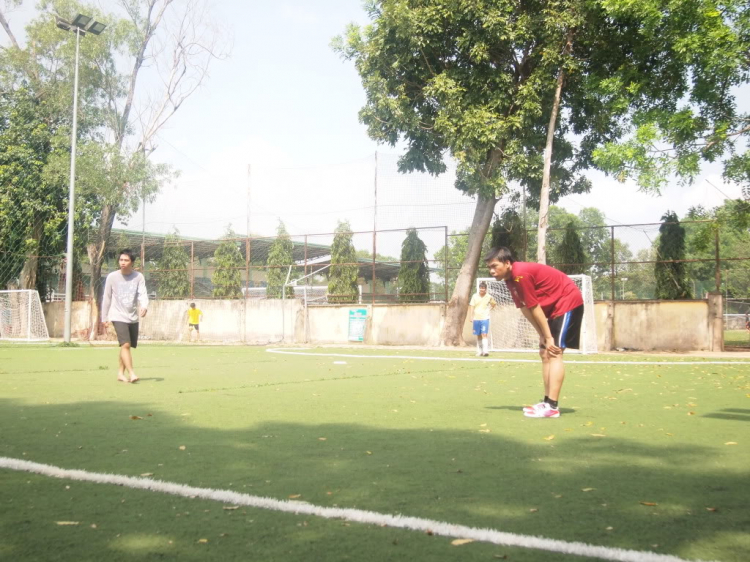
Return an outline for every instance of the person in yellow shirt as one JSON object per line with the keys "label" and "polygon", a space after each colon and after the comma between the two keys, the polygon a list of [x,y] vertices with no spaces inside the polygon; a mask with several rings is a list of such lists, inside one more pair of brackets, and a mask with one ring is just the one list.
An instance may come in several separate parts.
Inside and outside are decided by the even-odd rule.
{"label": "person in yellow shirt", "polygon": [[493,297],[487,293],[487,286],[485,282],[479,283],[479,291],[473,295],[469,304],[473,309],[473,333],[477,338],[477,351],[476,356],[488,356],[488,343],[489,321],[490,310],[494,308],[497,304]]}
{"label": "person in yellow shirt", "polygon": [[203,317],[202,311],[196,307],[195,303],[191,303],[188,312],[188,318],[190,334],[190,339],[192,339],[192,333],[194,329],[196,333],[196,339],[200,341],[200,335],[199,324]]}

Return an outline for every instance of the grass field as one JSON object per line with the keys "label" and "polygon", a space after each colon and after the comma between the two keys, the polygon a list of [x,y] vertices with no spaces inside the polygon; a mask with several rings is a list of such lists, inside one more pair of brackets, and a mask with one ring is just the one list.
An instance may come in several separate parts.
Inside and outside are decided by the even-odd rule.
{"label": "grass field", "polygon": [[738,346],[750,348],[750,333],[746,330],[724,330],[724,341],[725,345],[730,346]]}
{"label": "grass field", "polygon": [[[525,419],[519,408],[540,398],[539,363],[505,363],[482,361],[425,361],[405,356],[470,357],[469,352],[312,349],[318,356],[273,354],[264,348],[144,345],[133,352],[141,383],[132,385],[115,382],[116,348],[0,347],[0,456],[74,469],[156,479],[279,499],[405,515],[518,534],[672,555],[679,558],[744,562],[750,558],[750,364],[692,364],[675,355],[673,364],[569,364],[560,419]],[[243,507],[117,486],[80,482],[0,468],[0,560],[323,560],[441,560],[581,561],[582,556],[476,542],[455,547],[451,538],[389,527]],[[625,360],[656,361],[654,357],[626,356]],[[517,354],[503,357],[533,360],[533,355]],[[596,361],[623,358],[598,354]],[[336,352],[360,357],[326,357]],[[376,360],[365,355],[398,356]]]}

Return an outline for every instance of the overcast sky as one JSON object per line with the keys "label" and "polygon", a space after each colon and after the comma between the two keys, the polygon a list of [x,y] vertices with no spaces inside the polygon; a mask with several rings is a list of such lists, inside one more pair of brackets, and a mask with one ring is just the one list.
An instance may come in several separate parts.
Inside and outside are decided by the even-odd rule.
{"label": "overcast sky", "polygon": [[[355,230],[373,228],[374,152],[380,151],[380,192],[379,228],[456,225],[470,220],[473,206],[452,187],[451,175],[435,180],[415,177],[397,178],[392,170],[399,149],[374,144],[356,116],[366,99],[353,63],[344,61],[330,48],[331,39],[352,22],[367,23],[361,0],[281,0],[272,2],[253,0],[214,0],[214,14],[234,39],[231,57],[215,63],[206,84],[186,102],[160,136],[154,158],[181,170],[181,177],[146,209],[145,230],[164,232],[176,226],[185,235],[217,237],[230,222],[237,233],[247,231],[247,195],[250,188],[250,229],[255,234],[272,235],[280,217],[295,234],[331,232],[339,219],[350,219]],[[595,172],[590,173],[595,189],[589,194],[567,197],[558,204],[573,213],[590,206],[599,207],[611,224],[656,222],[668,208],[682,215],[693,205],[717,206],[727,197],[740,197],[739,186],[723,184],[718,167],[712,167],[690,187],[672,185],[659,197],[641,193],[631,184],[620,184]],[[26,15],[23,9],[8,13],[11,26],[18,25]],[[141,210],[128,221],[128,228],[141,230],[143,223]],[[109,0],[98,0],[100,6],[112,5]]]}

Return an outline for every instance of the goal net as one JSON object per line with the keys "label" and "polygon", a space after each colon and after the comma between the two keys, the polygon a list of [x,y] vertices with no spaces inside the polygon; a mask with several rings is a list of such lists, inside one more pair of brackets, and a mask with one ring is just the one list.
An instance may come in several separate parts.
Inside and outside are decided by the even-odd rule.
{"label": "goal net", "polygon": [[44,341],[49,339],[48,332],[38,291],[33,290],[1,290],[0,295],[0,340],[21,341]]}
{"label": "goal net", "polygon": [[[539,351],[539,337],[536,331],[515,305],[511,295],[504,281],[498,281],[493,278],[478,278],[476,282],[477,292],[481,282],[486,282],[487,290],[497,302],[497,306],[490,312],[490,321],[489,344],[492,351]],[[597,352],[597,340],[592,286],[590,276],[584,275],[570,275],[571,280],[575,282],[582,294],[584,303],[584,314],[581,330],[581,350],[570,349],[569,352],[586,354]]]}

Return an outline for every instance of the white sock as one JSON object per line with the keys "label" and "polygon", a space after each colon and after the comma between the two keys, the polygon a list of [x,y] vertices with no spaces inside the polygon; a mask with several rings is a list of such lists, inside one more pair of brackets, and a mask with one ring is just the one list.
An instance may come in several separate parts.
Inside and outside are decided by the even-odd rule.
{"label": "white sock", "polygon": [[482,338],[482,352],[484,353],[488,353],[488,339],[486,338]]}
{"label": "white sock", "polygon": [[476,345],[477,345],[477,351],[478,353],[482,353],[482,339],[478,337]]}

